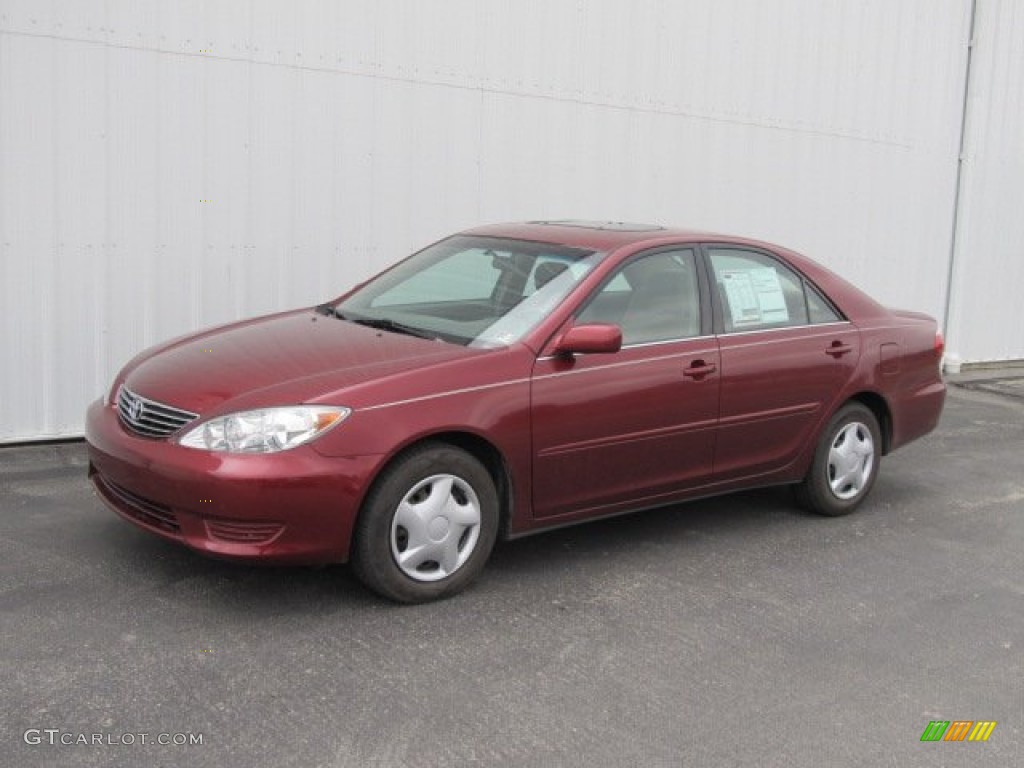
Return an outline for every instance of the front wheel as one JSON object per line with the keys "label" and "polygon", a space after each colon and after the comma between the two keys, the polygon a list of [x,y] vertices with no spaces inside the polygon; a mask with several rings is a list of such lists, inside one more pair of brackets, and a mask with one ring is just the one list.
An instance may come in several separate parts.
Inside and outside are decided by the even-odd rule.
{"label": "front wheel", "polygon": [[842,407],[832,418],[820,436],[813,461],[807,477],[796,488],[797,499],[810,511],[827,516],[838,516],[850,513],[860,504],[870,491],[877,476],[882,444],[880,429],[876,417],[870,409],[856,401]]}
{"label": "front wheel", "polygon": [[367,498],[357,524],[352,559],[354,571],[363,583],[381,595],[400,602],[418,603],[454,594],[467,586],[481,571],[494,545],[498,527],[498,498],[494,483],[488,471],[476,458],[457,448],[442,443],[430,443],[414,449],[387,468]]}

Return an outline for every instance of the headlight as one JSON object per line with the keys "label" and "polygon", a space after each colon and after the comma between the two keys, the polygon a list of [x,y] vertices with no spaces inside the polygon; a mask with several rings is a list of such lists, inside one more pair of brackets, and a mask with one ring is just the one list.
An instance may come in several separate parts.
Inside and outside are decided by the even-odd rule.
{"label": "headlight", "polygon": [[180,439],[180,445],[203,450],[243,453],[270,453],[288,450],[311,440],[344,420],[351,412],[349,408],[330,406],[293,406],[240,412],[210,420],[194,428]]}

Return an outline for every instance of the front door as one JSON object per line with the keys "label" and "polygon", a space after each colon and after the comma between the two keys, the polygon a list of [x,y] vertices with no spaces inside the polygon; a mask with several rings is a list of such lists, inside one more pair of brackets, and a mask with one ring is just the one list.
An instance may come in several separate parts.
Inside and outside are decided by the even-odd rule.
{"label": "front door", "polygon": [[658,251],[631,259],[601,287],[577,315],[574,324],[611,323],[623,328],[623,347],[618,353],[539,358],[535,365],[532,387],[533,456],[533,504],[536,517],[585,517],[658,502],[686,488],[706,481],[711,475],[717,422],[720,378],[717,342],[710,332],[710,317],[702,317],[696,255],[690,248]]}

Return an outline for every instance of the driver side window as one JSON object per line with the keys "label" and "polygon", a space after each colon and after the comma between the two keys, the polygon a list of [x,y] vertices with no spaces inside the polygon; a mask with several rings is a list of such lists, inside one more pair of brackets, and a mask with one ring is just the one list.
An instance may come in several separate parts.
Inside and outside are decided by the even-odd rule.
{"label": "driver side window", "polygon": [[698,283],[694,252],[687,249],[661,252],[641,257],[626,264],[607,282],[578,315],[576,324],[595,323],[609,323],[621,327],[624,345],[689,338],[700,335],[700,312]]}

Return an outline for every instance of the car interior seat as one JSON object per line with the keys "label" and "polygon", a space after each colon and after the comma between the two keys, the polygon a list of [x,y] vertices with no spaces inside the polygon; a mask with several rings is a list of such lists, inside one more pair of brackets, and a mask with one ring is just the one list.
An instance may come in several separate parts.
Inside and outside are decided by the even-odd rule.
{"label": "car interior seat", "polygon": [[549,261],[538,265],[534,273],[534,282],[536,290],[540,290],[552,280],[564,272],[568,269],[568,264],[558,261]]}

